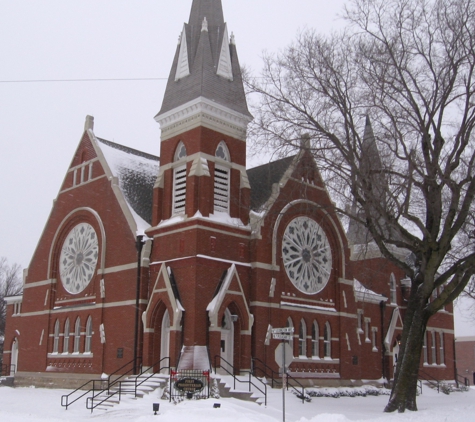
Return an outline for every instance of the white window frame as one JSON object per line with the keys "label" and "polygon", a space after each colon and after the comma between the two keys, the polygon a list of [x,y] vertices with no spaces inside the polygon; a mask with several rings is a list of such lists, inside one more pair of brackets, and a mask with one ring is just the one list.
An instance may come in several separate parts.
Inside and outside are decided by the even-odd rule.
{"label": "white window frame", "polygon": [[331,359],[332,348],[331,347],[331,327],[329,322],[328,321],[325,323],[324,332],[324,358],[329,358]]}
{"label": "white window frame", "polygon": [[377,352],[378,350],[377,343],[376,345],[377,335],[377,331],[378,331],[377,327],[371,327],[372,335],[372,350],[373,352]]}
{"label": "white window frame", "polygon": [[307,337],[307,328],[306,323],[304,319],[301,319],[299,327],[299,357],[306,357],[307,351],[306,343]]}
{"label": "white window frame", "polygon": [[[291,346],[292,350],[292,356],[294,356],[294,343],[293,338],[294,334],[291,334],[291,340],[289,340],[289,345]],[[288,317],[286,324],[286,327],[290,327],[290,328],[294,327],[293,321],[292,321],[291,317]]]}
{"label": "white window frame", "polygon": [[433,365],[437,365],[437,357],[436,338],[436,333],[435,331],[431,331],[431,364]]}
{"label": "white window frame", "polygon": [[396,279],[393,273],[391,273],[390,278],[390,301],[392,304],[396,304],[397,302],[397,292]]}
{"label": "white window frame", "polygon": [[214,211],[224,212],[229,213],[230,201],[230,183],[231,175],[230,156],[229,151],[225,142],[221,141],[216,149],[215,156],[216,157],[214,175],[214,188],[213,192],[214,198]]}
{"label": "white window frame", "polygon": [[441,365],[445,365],[445,349],[444,338],[444,334],[443,332],[439,332],[439,364]]}
{"label": "white window frame", "polygon": [[90,315],[87,320],[86,329],[85,346],[84,353],[89,354],[91,353],[92,345],[92,333],[93,335],[92,328],[92,318]]}
{"label": "white window frame", "polygon": [[81,325],[80,318],[79,316],[76,320],[75,324],[74,339],[74,345],[73,352],[74,354],[78,354],[80,353],[80,349],[81,329]]}
{"label": "white window frame", "polygon": [[71,319],[67,318],[64,326],[64,330],[63,347],[63,354],[67,354],[69,353],[69,349],[70,329],[70,320]]}
{"label": "white window frame", "polygon": [[58,318],[55,323],[54,329],[53,342],[53,354],[58,354],[59,348],[60,327],[60,326]]}
{"label": "white window frame", "polygon": [[426,365],[428,364],[428,359],[427,342],[427,332],[425,332],[423,338],[423,364]]}
{"label": "white window frame", "polygon": [[186,210],[186,206],[187,164],[186,160],[187,154],[186,148],[182,141],[180,141],[175,152],[173,172],[172,204],[172,215],[184,214]]}
{"label": "white window frame", "polygon": [[312,325],[312,357],[315,358],[319,358],[319,327],[317,321],[314,321]]}
{"label": "white window frame", "polygon": [[365,343],[371,343],[370,334],[370,327],[371,319],[369,318],[364,318],[364,329]]}

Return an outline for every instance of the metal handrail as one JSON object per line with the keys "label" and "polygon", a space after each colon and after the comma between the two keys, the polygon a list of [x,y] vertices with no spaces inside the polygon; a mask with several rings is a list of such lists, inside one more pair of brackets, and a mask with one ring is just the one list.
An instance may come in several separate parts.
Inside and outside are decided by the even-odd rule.
{"label": "metal handrail", "polygon": [[[252,392],[251,385],[255,387],[258,391],[264,394],[265,406],[267,406],[267,384],[262,381],[256,377],[255,379],[262,383],[264,387],[264,391],[260,389],[257,385],[252,382],[252,371],[242,371],[249,374],[249,380],[246,381],[238,379],[234,373],[230,372],[226,367],[218,366],[234,378],[234,389],[236,389],[236,381],[240,383],[247,383],[249,386],[249,392]],[[215,355],[215,360],[214,358],[215,364],[214,366],[215,370],[215,375],[218,367],[217,364],[217,359],[220,359],[220,364],[222,360],[234,370],[234,366],[225,359],[219,355]]]}
{"label": "metal handrail", "polygon": [[[129,390],[123,387],[124,383],[129,384],[133,381],[129,380],[121,380],[127,373],[123,375],[117,379],[113,382],[108,384],[108,389],[97,390],[99,391],[96,395],[94,390],[93,395],[87,398],[86,403],[86,408],[92,412],[96,408],[105,402],[118,395],[119,402],[123,393],[134,393],[134,396],[137,397],[137,388],[156,374],[157,373],[153,372],[146,378],[139,383],[137,383],[138,377],[146,373],[148,369],[146,371],[142,371],[135,377],[134,382],[134,390]],[[94,403],[95,399],[105,393],[107,390],[107,396],[103,398],[98,402]],[[169,357],[165,357],[152,365],[152,368],[165,360],[169,360]],[[160,367],[159,372],[164,369],[170,370],[170,366],[163,366],[165,367]],[[118,385],[118,390],[111,392],[110,389],[116,385]],[[123,365],[125,366],[119,369],[119,370],[124,368],[128,365]],[[129,364],[133,362],[132,360]]]}
{"label": "metal handrail", "polygon": [[0,376],[11,376],[12,372],[15,373],[16,371],[16,365],[14,364],[2,364],[0,370]]}
{"label": "metal handrail", "polygon": [[[437,388],[437,392],[440,393],[440,381],[423,371],[419,369],[419,378],[421,378],[425,381],[429,383],[430,385],[438,387]],[[424,377],[420,377],[421,373],[423,376]],[[421,388],[421,395],[422,393],[422,386]]]}
{"label": "metal handrail", "polygon": [[457,372],[456,371],[456,375],[455,380],[457,388],[459,388],[459,381],[460,379],[463,380],[464,385],[467,387],[469,386],[469,379],[466,377],[465,377]]}
{"label": "metal handrail", "polygon": [[[134,363],[135,359],[133,359],[115,371],[105,379],[96,379],[90,380],[85,383],[68,394],[61,397],[61,406],[66,408],[66,411],[69,406],[76,402],[88,394],[92,392],[92,400],[100,394],[106,391],[109,393],[110,387],[116,384],[125,374],[121,376],[111,383],[111,377],[115,375],[122,370],[128,366]],[[86,390],[85,392],[75,399],[69,403],[69,398],[80,390]],[[86,386],[92,383],[92,388],[86,389]],[[96,388],[96,383],[100,383],[101,388]],[[107,387],[103,389],[103,384],[105,382],[107,383]],[[136,359],[141,361],[141,356]],[[86,401],[86,406],[88,409],[87,405],[88,398]],[[130,370],[126,372],[126,374],[131,371]],[[99,391],[98,395],[95,391]]]}
{"label": "metal handrail", "polygon": [[[261,360],[258,358],[252,358],[251,360],[252,368],[251,370],[254,376],[257,378],[257,376],[255,372],[256,369],[261,371],[266,379],[269,378],[271,379],[271,387],[274,388],[274,383],[278,385],[282,385],[282,383],[279,378],[280,378],[280,374],[271,368]],[[256,367],[255,363],[256,361],[261,364],[265,368]],[[277,379],[273,377],[275,373],[277,375]],[[270,375],[268,375],[267,370],[271,371],[270,372]]]}
{"label": "metal handrail", "polygon": [[[157,365],[161,365],[158,371],[159,374],[163,369],[168,369],[168,374],[170,374],[170,367],[169,363],[170,359],[169,357],[164,357],[157,362],[151,366],[152,368]],[[154,376],[157,372],[152,371],[151,375],[145,378],[139,383],[137,383],[138,377],[143,375],[143,374],[147,372],[148,371],[142,371],[135,379],[135,398],[137,395],[137,388],[145,382],[147,381]],[[163,360],[164,361],[168,359],[168,366],[161,366]]]}
{"label": "metal handrail", "polygon": [[[303,385],[295,378],[292,376],[286,371],[287,381],[287,391],[289,388],[289,386],[294,390],[297,392],[297,397],[301,396],[302,402],[303,403],[305,403],[305,389]],[[299,385],[300,388],[301,386],[301,392],[293,385],[289,384],[289,378],[294,382]]]}

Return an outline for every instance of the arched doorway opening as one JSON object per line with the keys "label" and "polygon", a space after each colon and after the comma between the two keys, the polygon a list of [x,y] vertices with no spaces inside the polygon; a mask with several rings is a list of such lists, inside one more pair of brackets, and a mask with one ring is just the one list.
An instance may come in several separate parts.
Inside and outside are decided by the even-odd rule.
{"label": "arched doorway opening", "polygon": [[399,355],[400,345],[400,341],[397,339],[396,339],[393,345],[392,352],[392,367],[393,369],[392,374],[393,379],[396,370],[396,367]]}
{"label": "arched doorway opening", "polygon": [[18,364],[19,346],[17,337],[13,341],[12,345],[11,354],[11,358],[10,375],[14,375],[17,372],[18,368]]}
{"label": "arched doorway opening", "polygon": [[224,312],[221,324],[221,345],[220,349],[221,363],[221,367],[225,369],[228,373],[233,373],[234,369],[234,326],[233,317],[228,307]]}
{"label": "arched doorway opening", "polygon": [[[170,357],[170,319],[168,310],[165,310],[162,320],[161,327],[160,356],[161,366],[169,366],[169,362],[163,360]],[[165,368],[162,370],[166,372]]]}

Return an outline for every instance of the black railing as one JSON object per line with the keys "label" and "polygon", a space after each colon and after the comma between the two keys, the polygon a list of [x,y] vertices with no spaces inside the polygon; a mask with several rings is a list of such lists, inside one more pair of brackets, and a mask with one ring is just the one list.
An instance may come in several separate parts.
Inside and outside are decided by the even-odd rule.
{"label": "black railing", "polygon": [[[435,388],[437,388],[437,392],[440,393],[440,381],[435,378],[432,376],[421,370],[419,370],[419,379],[420,379],[426,382],[430,385]],[[421,395],[422,393],[422,384],[421,386]]]}
{"label": "black railing", "polygon": [[[162,362],[166,360],[169,362],[169,358],[165,357],[151,366],[152,369],[152,373],[144,379],[138,380],[142,375],[146,374],[149,369],[142,371],[137,375],[135,376],[134,380],[123,379],[127,375],[129,371],[113,381],[114,382],[110,382],[111,376],[126,368],[127,364],[109,376],[107,389],[103,388],[100,390],[92,391],[92,396],[86,399],[86,408],[92,412],[97,407],[109,401],[113,398],[117,397],[120,403],[122,394],[129,393],[133,393],[136,398],[138,387],[157,374],[153,370],[155,366],[160,365],[158,372],[159,373],[164,369],[170,370],[170,366],[161,366]],[[135,371],[137,366],[134,366],[130,371]],[[130,387],[132,382],[134,386],[132,390]],[[129,364],[133,363],[132,360]]]}
{"label": "black railing", "polygon": [[10,376],[16,372],[16,365],[14,364],[9,364],[11,365],[6,364],[2,364],[0,368],[0,376],[4,376],[5,377]]}
{"label": "black railing", "polygon": [[455,380],[457,388],[460,388],[459,384],[462,383],[465,387],[469,387],[470,383],[468,378],[464,377],[464,376],[457,373],[456,374]]}
{"label": "black railing", "polygon": [[[287,377],[287,389],[288,391],[289,387],[295,391],[298,398],[302,399],[302,403],[305,403],[305,389],[303,385],[295,378],[288,373],[286,373]],[[299,389],[294,385],[289,382],[296,383],[301,390],[299,392]]]}
{"label": "black railing", "polygon": [[[248,374],[248,380],[240,380],[234,373],[234,366],[226,360],[219,355],[215,355],[214,362],[215,374],[218,368],[220,368],[233,377],[234,383],[234,389],[236,389],[236,382],[246,384],[248,384],[249,388],[249,392],[253,392],[252,391],[251,385],[264,395],[265,405],[267,407],[267,384],[258,378],[253,378],[260,382],[263,386],[264,391],[257,385],[252,381],[252,371],[242,371]],[[221,361],[227,364],[231,368],[232,372],[225,367],[221,365]],[[220,364],[218,367],[218,359]]]}
{"label": "black railing", "polygon": [[252,358],[251,363],[251,371],[254,377],[258,378],[260,373],[260,377],[271,381],[271,388],[276,388],[282,386],[282,382],[279,373],[275,371],[266,364],[261,360],[257,358]]}
{"label": "black railing", "polygon": [[[85,383],[70,393],[61,397],[61,406],[67,408],[85,396],[92,392],[92,399],[96,397],[100,394],[106,391],[109,392],[111,386],[115,384],[119,380],[125,376],[134,369],[133,367],[124,374],[120,376],[111,384],[111,378],[129,366],[134,366],[136,360],[134,358],[132,361],[128,362],[123,366],[109,375],[107,379],[98,379],[90,380]],[[88,397],[86,401],[86,406],[89,399]],[[141,358],[137,358],[137,360],[141,361]]]}

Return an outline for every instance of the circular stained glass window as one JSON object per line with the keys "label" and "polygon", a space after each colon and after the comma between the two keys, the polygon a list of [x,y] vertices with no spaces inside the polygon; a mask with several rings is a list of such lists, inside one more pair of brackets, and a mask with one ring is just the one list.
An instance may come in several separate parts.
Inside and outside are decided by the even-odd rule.
{"label": "circular stained glass window", "polygon": [[95,231],[93,227],[86,223],[80,223],[71,230],[64,241],[61,252],[59,265],[61,282],[66,290],[72,294],[77,294],[83,291],[89,284],[94,274],[98,258],[98,239]]}
{"label": "circular stained glass window", "polygon": [[294,219],[288,224],[284,233],[282,244],[282,256],[285,269],[288,276],[297,289],[306,294],[314,294],[320,292],[326,285],[329,279],[332,267],[332,260],[331,249],[326,234],[319,224],[310,218],[301,216]]}

